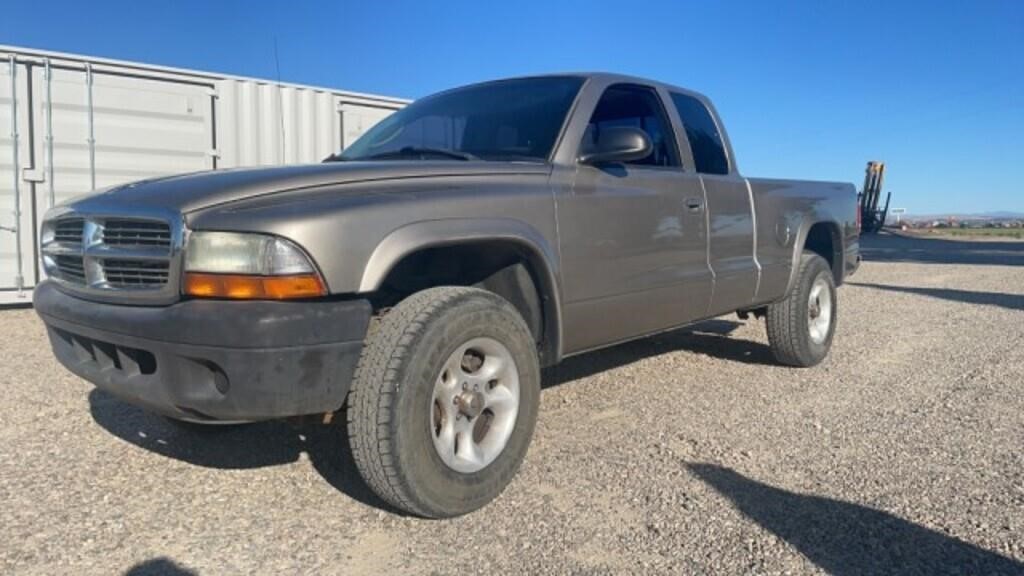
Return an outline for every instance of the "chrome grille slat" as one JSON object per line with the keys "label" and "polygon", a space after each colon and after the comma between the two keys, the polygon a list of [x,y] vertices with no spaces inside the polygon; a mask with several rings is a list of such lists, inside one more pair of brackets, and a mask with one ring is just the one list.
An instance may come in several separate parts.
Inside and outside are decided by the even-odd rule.
{"label": "chrome grille slat", "polygon": [[86,248],[85,253],[87,255],[105,259],[114,259],[153,260],[161,261],[168,259],[168,250],[165,248],[139,245],[133,246],[111,246],[104,244],[99,244]]}
{"label": "chrome grille slat", "polygon": [[142,238],[133,238],[121,236],[116,238],[106,238],[105,242],[110,245],[155,245],[162,246],[167,244],[167,241],[159,240],[153,240]]}
{"label": "chrome grille slat", "polygon": [[66,255],[81,256],[82,254],[81,242],[75,243],[64,241],[55,241],[46,246],[45,253],[51,255]]}
{"label": "chrome grille slat", "polygon": [[166,274],[167,266],[162,264],[159,268],[143,268],[128,266],[112,266],[108,265],[104,265],[104,269],[108,274],[113,273],[122,273],[126,274],[130,273],[141,274]]}
{"label": "chrome grille slat", "polygon": [[130,235],[140,235],[146,237],[152,237],[155,239],[169,239],[169,232],[164,225],[162,228],[147,227],[141,228],[124,227],[112,228],[108,223],[105,232],[108,237],[113,234]]}

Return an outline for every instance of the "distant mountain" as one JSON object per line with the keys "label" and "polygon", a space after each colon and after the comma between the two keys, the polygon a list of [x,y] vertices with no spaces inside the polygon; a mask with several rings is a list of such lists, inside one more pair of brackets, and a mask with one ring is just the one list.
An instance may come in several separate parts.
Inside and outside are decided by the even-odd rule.
{"label": "distant mountain", "polygon": [[946,220],[950,218],[958,220],[1017,220],[1024,219],[1024,212],[1004,211],[988,211],[977,213],[952,213],[930,214],[905,214],[902,218],[914,220]]}
{"label": "distant mountain", "polygon": [[1002,211],[991,211],[989,212],[983,212],[979,214],[979,216],[996,219],[1019,219],[1024,218],[1024,212]]}

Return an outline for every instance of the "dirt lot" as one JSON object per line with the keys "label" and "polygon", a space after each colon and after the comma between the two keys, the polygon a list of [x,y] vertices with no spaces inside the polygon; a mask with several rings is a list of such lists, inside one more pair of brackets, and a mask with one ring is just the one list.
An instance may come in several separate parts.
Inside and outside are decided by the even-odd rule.
{"label": "dirt lot", "polygon": [[442,573],[836,573],[1024,573],[1024,243],[972,243],[891,238],[874,239],[864,247],[870,260],[840,293],[840,325],[831,357],[820,367],[801,371],[772,365],[762,323],[724,317],[687,330],[578,357],[547,373],[536,437],[520,475],[495,503],[465,518],[440,522],[404,517],[382,507],[356,475],[341,427],[269,423],[212,432],[185,431],[99,392],[61,369],[51,357],[41,324],[30,310],[0,312],[0,503],[0,574],[111,573]]}

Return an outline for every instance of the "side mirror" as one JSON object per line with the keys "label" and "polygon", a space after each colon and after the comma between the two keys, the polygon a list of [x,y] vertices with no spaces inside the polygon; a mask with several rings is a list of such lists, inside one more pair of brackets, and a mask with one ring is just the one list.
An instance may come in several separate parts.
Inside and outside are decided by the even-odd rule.
{"label": "side mirror", "polygon": [[578,159],[579,163],[591,165],[612,162],[627,162],[645,158],[652,152],[653,146],[649,136],[641,128],[623,126],[605,128],[600,131],[596,141],[582,149]]}

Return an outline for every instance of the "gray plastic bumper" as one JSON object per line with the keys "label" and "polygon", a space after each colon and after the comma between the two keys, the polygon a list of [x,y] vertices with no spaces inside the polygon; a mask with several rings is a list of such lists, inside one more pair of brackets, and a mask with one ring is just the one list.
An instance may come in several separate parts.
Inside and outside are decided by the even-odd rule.
{"label": "gray plastic bumper", "polygon": [[165,415],[188,420],[249,421],[334,411],[341,407],[349,389],[372,310],[366,300],[289,302],[191,300],[164,307],[121,306],[81,300],[60,290],[54,283],[46,281],[37,286],[33,299],[36,310],[46,324],[53,349],[59,361],[72,372],[128,402]]}

